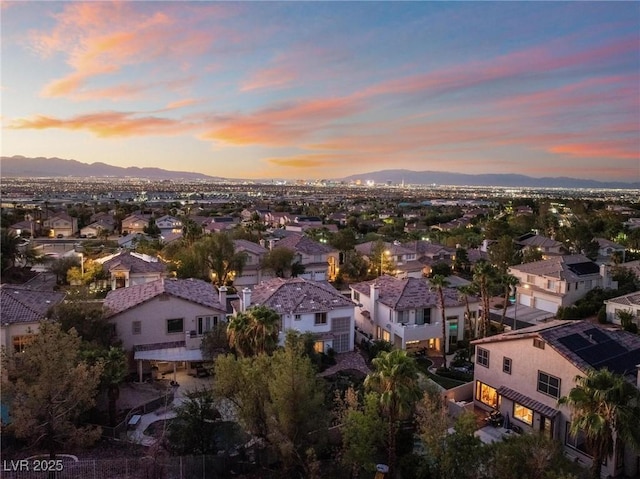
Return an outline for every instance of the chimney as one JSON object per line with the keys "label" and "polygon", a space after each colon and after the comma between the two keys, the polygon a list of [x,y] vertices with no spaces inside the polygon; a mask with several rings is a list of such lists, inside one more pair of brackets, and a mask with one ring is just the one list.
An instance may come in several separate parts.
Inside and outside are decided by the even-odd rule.
{"label": "chimney", "polygon": [[372,301],[377,301],[379,298],[379,287],[377,283],[373,281],[370,285],[370,296]]}
{"label": "chimney", "polygon": [[379,298],[379,288],[377,283],[373,282],[370,286],[371,308],[371,320],[375,326],[377,323],[378,300]]}
{"label": "chimney", "polygon": [[260,246],[264,248],[265,248],[266,243],[264,239],[260,239],[259,242]]}
{"label": "chimney", "polygon": [[224,309],[226,310],[227,289],[227,287],[226,286],[222,286],[218,288],[219,297],[219,301],[223,308]]}
{"label": "chimney", "polygon": [[274,246],[275,242],[275,240],[271,239],[270,239],[268,243],[269,247],[269,250],[272,250]]}
{"label": "chimney", "polygon": [[242,291],[242,299],[241,312],[245,312],[250,306],[251,302],[251,290],[248,288],[244,288]]}

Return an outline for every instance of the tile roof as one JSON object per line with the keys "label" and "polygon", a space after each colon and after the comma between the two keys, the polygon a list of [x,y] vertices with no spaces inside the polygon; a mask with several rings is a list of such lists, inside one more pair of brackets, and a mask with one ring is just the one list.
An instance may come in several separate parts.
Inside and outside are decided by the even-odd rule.
{"label": "tile roof", "polygon": [[610,299],[605,301],[605,303],[614,303],[626,306],[640,306],[640,291],[636,291],[636,292]]}
{"label": "tile roof", "polygon": [[113,290],[108,293],[105,299],[104,305],[108,317],[121,313],[159,296],[165,294],[179,298],[220,311],[224,313],[227,307],[220,304],[218,295],[211,283],[196,279],[163,279],[151,282]]}
{"label": "tile roof", "polygon": [[286,279],[274,278],[263,282],[254,287],[251,298],[251,305],[266,305],[280,314],[297,313],[324,312],[336,309],[354,307],[355,305],[351,300],[346,298],[326,282],[318,282],[301,278],[292,278]]}
{"label": "tile roof", "polygon": [[523,273],[554,278],[562,280],[573,281],[577,281],[586,275],[599,275],[600,271],[598,265],[583,255],[577,254],[573,255],[557,256],[548,259],[509,267],[511,270]]}
{"label": "tile roof", "polygon": [[522,246],[526,246],[536,248],[557,248],[563,245],[561,242],[539,235],[530,236],[525,235],[519,238],[516,243]]}
{"label": "tile roof", "polygon": [[155,258],[155,261],[144,259],[131,252],[125,251],[127,252],[121,252],[113,257],[103,262],[103,270],[110,271],[116,269],[125,269],[134,274],[139,273],[150,273],[154,272],[159,273],[165,272],[166,268],[164,264]]}
{"label": "tile roof", "polygon": [[[350,287],[355,290],[366,295],[370,295],[370,285],[377,284],[379,288],[379,301],[384,304],[397,311],[418,308],[426,308],[437,307],[439,303],[438,291],[430,289],[427,279],[413,278],[398,279],[389,275],[384,275],[374,280],[353,284]],[[466,303],[459,298],[459,292],[453,288],[447,287],[443,288],[445,303],[445,307],[451,307],[462,306]],[[474,302],[474,297],[469,297],[470,304]]]}
{"label": "tile roof", "polygon": [[12,285],[2,284],[0,291],[0,320],[2,324],[29,323],[38,322],[46,318],[49,309],[63,301],[65,294],[60,292],[31,290],[29,287],[22,285]]}
{"label": "tile roof", "polygon": [[328,254],[336,251],[334,248],[315,241],[306,236],[302,235],[293,234],[278,241],[274,247],[283,247],[288,248],[306,255],[319,255]]}
{"label": "tile roof", "polygon": [[[389,251],[391,255],[395,256],[402,255],[413,254],[416,252],[414,250],[403,245],[394,243],[384,242],[384,251]],[[355,249],[363,255],[370,256],[374,250],[376,246],[377,242],[372,241],[356,245]]]}
{"label": "tile roof", "polygon": [[267,254],[268,250],[256,243],[247,240],[239,239],[233,241],[236,251],[246,251],[254,254],[260,256]]}

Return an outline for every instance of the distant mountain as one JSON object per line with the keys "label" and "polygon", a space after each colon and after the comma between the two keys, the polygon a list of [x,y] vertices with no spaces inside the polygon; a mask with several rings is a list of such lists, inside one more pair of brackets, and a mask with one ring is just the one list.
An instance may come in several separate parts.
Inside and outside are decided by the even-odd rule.
{"label": "distant mountain", "polygon": [[[527,176],[514,174],[482,174],[476,175],[430,171],[417,171],[394,169],[371,172],[348,176],[341,179],[344,181],[363,180],[361,181],[372,180],[376,183],[390,182],[394,184],[399,184],[403,182],[407,184],[427,184],[465,186],[466,185],[473,186],[526,187],[535,188],[600,188],[623,189],[640,189],[640,181],[630,182],[611,182],[579,179],[566,177],[551,177],[535,178]],[[640,170],[637,177],[640,178]]]}
{"label": "distant mountain", "polygon": [[118,167],[99,162],[88,164],[73,160],[68,160],[57,158],[46,158],[42,157],[32,158],[17,156],[7,157],[3,155],[0,159],[0,174],[4,177],[117,177],[130,177],[160,180],[167,179],[200,180],[222,180],[222,178],[209,176],[199,173],[192,172],[170,171],[158,168]]}

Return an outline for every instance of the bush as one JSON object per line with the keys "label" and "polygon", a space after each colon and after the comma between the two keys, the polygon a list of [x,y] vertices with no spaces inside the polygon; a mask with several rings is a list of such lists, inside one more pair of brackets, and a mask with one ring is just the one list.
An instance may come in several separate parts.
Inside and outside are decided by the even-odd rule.
{"label": "bush", "polygon": [[436,372],[437,375],[448,378],[464,382],[468,382],[473,380],[473,374],[470,374],[459,371],[441,368],[438,368]]}
{"label": "bush", "polygon": [[604,324],[607,323],[606,308],[603,304],[598,312],[598,314],[597,319],[600,324]]}

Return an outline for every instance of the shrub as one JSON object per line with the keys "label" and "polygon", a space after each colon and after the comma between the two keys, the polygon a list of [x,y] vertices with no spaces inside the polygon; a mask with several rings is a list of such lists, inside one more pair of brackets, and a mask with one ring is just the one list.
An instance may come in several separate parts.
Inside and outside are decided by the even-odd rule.
{"label": "shrub", "polygon": [[603,304],[599,310],[598,312],[597,319],[600,324],[604,324],[607,323],[606,308]]}

